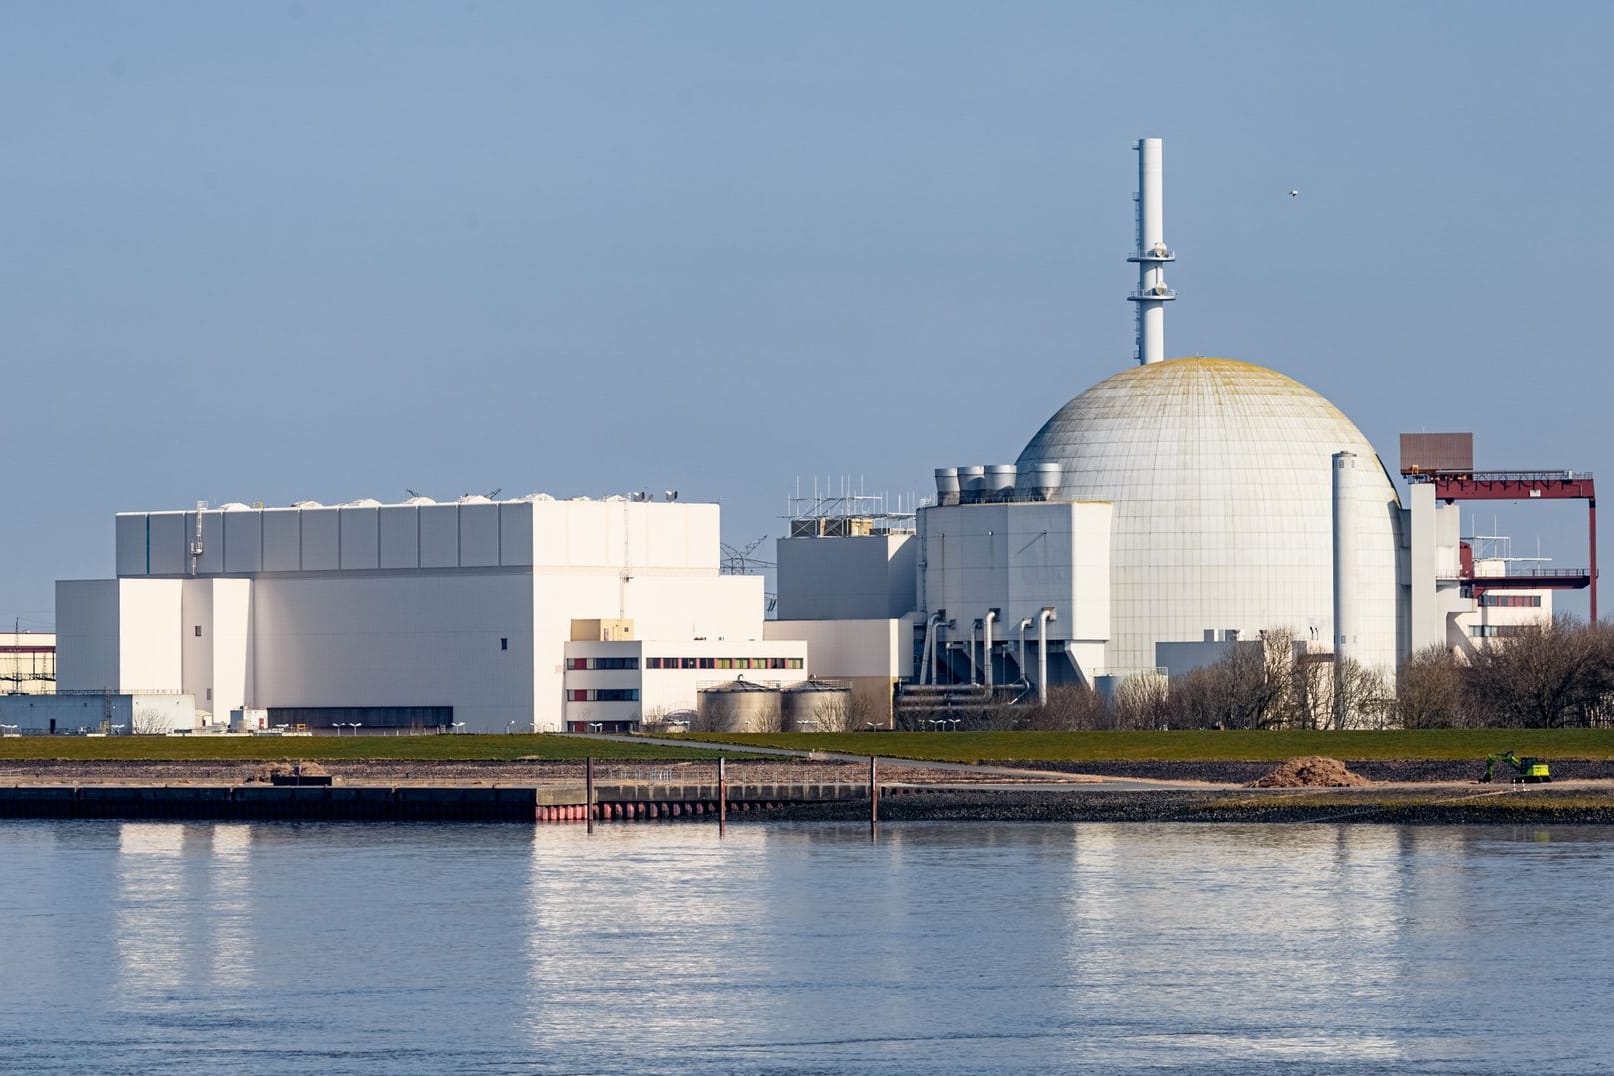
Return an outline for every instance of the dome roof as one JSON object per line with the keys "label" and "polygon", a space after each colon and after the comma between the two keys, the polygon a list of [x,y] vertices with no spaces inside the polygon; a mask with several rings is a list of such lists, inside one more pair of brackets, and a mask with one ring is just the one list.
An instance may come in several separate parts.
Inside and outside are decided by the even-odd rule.
{"label": "dome roof", "polygon": [[1286,376],[1253,364],[1217,358],[1184,358],[1132,367],[1100,382],[1062,406],[1027,444],[1017,464],[1058,463],[1062,469],[1059,499],[1112,502],[1110,662],[1136,670],[1155,666],[1154,641],[1202,641],[1207,631],[1238,629],[1246,639],[1265,628],[1286,628],[1327,641],[1332,636],[1332,456],[1342,450],[1357,454],[1357,527],[1366,630],[1375,637],[1361,655],[1379,665],[1394,662],[1398,497],[1369,442],[1342,412],[1317,393]]}
{"label": "dome roof", "polygon": [[[1349,419],[1325,398],[1287,376],[1254,364],[1219,358],[1183,358],[1133,367],[1110,377],[1077,396],[1056,412],[1026,446],[1018,461],[1022,467],[1039,462],[1059,463],[1064,471],[1063,494],[1079,499],[1112,499],[1118,482],[1141,475],[1137,463],[1147,462],[1204,477],[1208,468],[1219,473],[1285,470],[1297,462],[1312,470],[1316,449],[1326,448],[1328,455],[1345,449],[1375,459],[1372,447]],[[1114,465],[1123,459],[1134,466],[1119,469]]]}

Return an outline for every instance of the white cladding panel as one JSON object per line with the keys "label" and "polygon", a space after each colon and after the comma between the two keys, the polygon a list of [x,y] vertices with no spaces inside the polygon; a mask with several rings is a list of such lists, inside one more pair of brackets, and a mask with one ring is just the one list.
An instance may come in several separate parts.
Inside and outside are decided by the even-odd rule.
{"label": "white cladding panel", "polygon": [[499,504],[500,548],[500,564],[507,566],[530,566],[533,562],[533,506],[529,501]]}
{"label": "white cladding panel", "polygon": [[116,575],[121,576],[143,576],[148,574],[147,557],[147,516],[143,513],[133,514],[119,514],[116,518]]}
{"label": "white cladding panel", "polygon": [[301,509],[301,570],[306,571],[334,571],[340,567],[340,511],[336,508]]}
{"label": "white cladding panel", "polygon": [[419,509],[420,568],[458,567],[459,563],[459,507],[455,505],[423,505]]}
{"label": "white cladding panel", "polygon": [[418,510],[413,506],[387,506],[379,509],[379,567],[383,569],[418,568],[420,564]]}
{"label": "white cladding panel", "polygon": [[217,721],[226,719],[231,709],[242,708],[253,690],[251,654],[253,646],[251,619],[254,581],[245,579],[216,579],[211,581],[213,588],[212,608],[213,636],[210,672],[211,702],[207,707]]}
{"label": "white cladding panel", "polygon": [[262,570],[270,572],[301,571],[301,511],[293,508],[264,510],[261,514],[262,524]]}
{"label": "white cladding panel", "polygon": [[263,570],[262,544],[263,512],[254,510],[237,510],[223,513],[225,550],[225,571],[231,574],[254,573]]}
{"label": "white cladding panel", "polygon": [[149,534],[150,575],[183,575],[189,572],[188,537],[186,529],[187,513],[179,512],[163,512],[148,514]]}
{"label": "white cladding panel", "polygon": [[765,637],[771,640],[800,640],[808,646],[810,676],[822,679],[842,679],[872,677],[898,679],[913,675],[914,619],[910,616],[892,619],[769,620],[764,623]]}
{"label": "white cladding panel", "polygon": [[119,642],[117,687],[124,691],[182,691],[182,590],[186,579],[118,579],[118,600],[117,619]]}
{"label": "white cladding panel", "polygon": [[117,687],[119,640],[118,598],[121,580],[61,580],[55,584],[55,611],[57,631],[57,690],[61,692],[106,690]]}
{"label": "white cladding panel", "polygon": [[463,567],[490,567],[499,565],[499,505],[490,504],[464,504],[459,506],[459,565]]}
{"label": "white cladding panel", "polygon": [[787,538],[776,541],[779,586],[778,615],[780,619],[813,620],[856,619],[888,619],[906,615],[918,607],[915,583],[917,541],[909,534],[868,536]]}
{"label": "white cladding panel", "polygon": [[[345,574],[322,577],[263,577],[253,582],[252,629],[255,643],[254,696],[248,704],[258,707],[389,706],[453,706],[455,721],[466,721],[470,731],[505,731],[514,720],[519,728],[529,727],[533,717],[533,581],[524,574],[463,572],[450,574]],[[559,692],[547,704],[558,718]],[[553,661],[558,662],[563,646],[555,645]]]}
{"label": "white cladding panel", "polygon": [[374,507],[349,507],[339,509],[340,527],[340,561],[342,569],[373,569],[379,566],[378,509]]}
{"label": "white cladding panel", "polygon": [[1049,639],[1103,640],[1109,636],[1109,526],[1112,506],[1102,503],[1048,502],[931,507],[919,510],[919,535],[923,543],[925,611],[944,611],[960,625],[956,632],[967,634],[969,623],[997,608],[996,639],[1016,637],[1021,618],[1036,619],[1043,606],[1054,607],[1057,618],[1048,625]]}

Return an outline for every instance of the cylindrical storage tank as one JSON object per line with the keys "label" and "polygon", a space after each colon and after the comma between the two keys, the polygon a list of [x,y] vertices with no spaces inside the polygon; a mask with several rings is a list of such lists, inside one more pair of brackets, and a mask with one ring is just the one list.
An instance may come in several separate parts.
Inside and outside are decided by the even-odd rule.
{"label": "cylindrical storage tank", "polygon": [[1037,463],[1019,469],[1017,476],[1017,489],[1020,497],[1027,500],[1048,501],[1059,487],[1061,476],[1060,464],[1055,463]]}
{"label": "cylindrical storage tank", "polygon": [[702,730],[716,732],[775,732],[781,729],[781,706],[779,689],[770,686],[742,680],[735,681],[700,689],[698,693],[698,724]]}
{"label": "cylindrical storage tank", "polygon": [[784,732],[845,731],[850,710],[851,694],[849,687],[841,683],[811,679],[785,687],[781,694],[781,714]]}
{"label": "cylindrical storage tank", "polygon": [[1000,465],[985,466],[986,499],[1005,500],[1011,499],[1016,482],[1017,469],[1015,465]]}
{"label": "cylindrical storage tank", "polygon": [[959,503],[960,489],[959,469],[955,467],[935,468],[935,477],[937,493],[937,505],[955,505]]}
{"label": "cylindrical storage tank", "polygon": [[962,503],[978,503],[982,500],[985,489],[985,468],[981,466],[965,466],[957,469],[961,486],[961,497]]}

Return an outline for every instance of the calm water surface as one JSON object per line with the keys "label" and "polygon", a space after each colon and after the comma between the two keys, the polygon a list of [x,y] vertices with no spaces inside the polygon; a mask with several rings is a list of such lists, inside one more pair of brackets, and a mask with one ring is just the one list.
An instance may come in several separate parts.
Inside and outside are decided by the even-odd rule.
{"label": "calm water surface", "polygon": [[708,1072],[1117,1071],[1429,1073],[1614,1071],[1609,1015],[1614,956],[1604,899],[1614,888],[1614,829],[908,824],[886,827],[872,846],[863,827],[820,824],[716,827],[693,824],[581,827],[63,822],[0,822],[0,1070],[7,1072]]}

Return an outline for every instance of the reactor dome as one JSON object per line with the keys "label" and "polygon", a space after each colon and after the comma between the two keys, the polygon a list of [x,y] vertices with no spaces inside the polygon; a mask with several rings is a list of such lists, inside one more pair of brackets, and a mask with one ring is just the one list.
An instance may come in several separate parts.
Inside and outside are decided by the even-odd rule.
{"label": "reactor dome", "polygon": [[1356,604],[1360,634],[1351,640],[1353,653],[1361,663],[1393,672],[1397,653],[1399,498],[1373,448],[1351,421],[1325,398],[1292,379],[1257,365],[1217,358],[1185,358],[1141,365],[1109,377],[1068,402],[1045,423],[1018,457],[1020,472],[1039,462],[1061,466],[1060,499],[1112,502],[1110,632],[1104,673],[1125,674],[1158,666],[1155,643],[1255,637],[1264,629],[1289,628],[1301,639],[1327,645],[1333,638],[1333,455],[1343,451],[1357,455],[1354,505]]}

